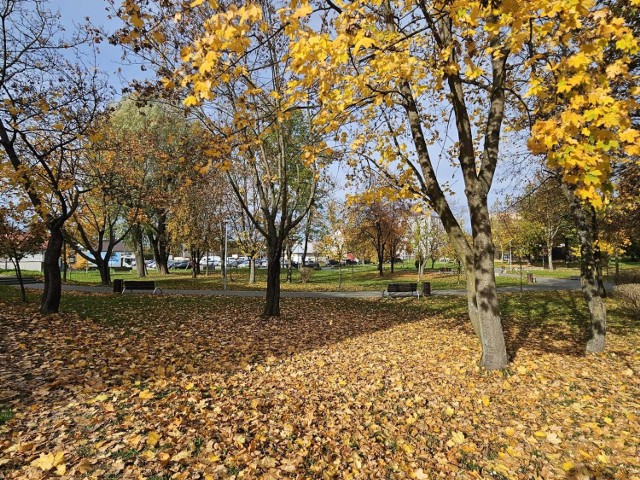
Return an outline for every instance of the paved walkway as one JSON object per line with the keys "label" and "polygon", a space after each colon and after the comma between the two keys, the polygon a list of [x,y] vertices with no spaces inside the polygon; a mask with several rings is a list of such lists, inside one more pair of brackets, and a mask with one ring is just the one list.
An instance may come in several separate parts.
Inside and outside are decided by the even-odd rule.
{"label": "paved walkway", "polygon": [[[329,291],[325,292],[317,291],[281,291],[281,297],[288,298],[381,298],[381,291]],[[265,291],[247,290],[207,290],[185,289],[163,289],[164,294],[212,296],[253,297],[264,298]],[[523,291],[580,290],[580,281],[576,279],[565,279],[542,277],[537,277],[537,284],[523,284]],[[112,287],[74,285],[63,285],[63,290],[68,291],[112,293]],[[446,290],[433,290],[432,295],[466,295],[466,289],[448,289]],[[498,292],[520,292],[520,286],[498,287]],[[44,284],[31,284],[24,287],[34,289],[42,289]],[[501,276],[507,276],[511,278],[519,278],[519,275],[511,274],[501,274]],[[605,283],[607,290],[613,288],[613,283]],[[135,292],[139,293],[149,293],[147,292]]]}

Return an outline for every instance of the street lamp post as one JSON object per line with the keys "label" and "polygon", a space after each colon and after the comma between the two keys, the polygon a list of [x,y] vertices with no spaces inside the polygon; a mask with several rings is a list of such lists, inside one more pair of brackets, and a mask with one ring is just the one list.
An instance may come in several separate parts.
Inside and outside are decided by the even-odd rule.
{"label": "street lamp post", "polygon": [[227,291],[227,259],[228,237],[228,222],[226,219],[224,222],[224,229],[225,227],[224,233],[225,237],[224,240],[223,269],[223,289]]}
{"label": "street lamp post", "polygon": [[512,273],[512,242],[513,241],[509,240],[509,269]]}

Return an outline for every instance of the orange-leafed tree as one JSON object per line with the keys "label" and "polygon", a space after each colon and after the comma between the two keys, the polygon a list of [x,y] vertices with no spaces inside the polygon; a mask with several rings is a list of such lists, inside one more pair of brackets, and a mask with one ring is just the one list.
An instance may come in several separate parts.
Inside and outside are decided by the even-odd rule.
{"label": "orange-leafed tree", "polygon": [[11,260],[20,286],[22,300],[26,302],[27,298],[20,265],[20,261],[27,255],[41,251],[46,241],[47,233],[44,223],[34,212],[27,209],[23,202],[19,202],[16,206],[11,201],[8,205],[0,207],[0,256]]}
{"label": "orange-leafed tree", "polygon": [[59,261],[63,243],[63,226],[76,210],[82,190],[76,181],[80,164],[85,155],[84,146],[92,124],[102,107],[105,89],[103,80],[95,68],[88,68],[79,47],[93,43],[96,33],[88,30],[66,37],[58,15],[48,10],[47,2],[39,0],[6,0],[0,6],[0,42],[3,46],[3,61],[0,65],[0,145],[4,153],[0,158],[0,162],[6,162],[14,168],[13,183],[23,188],[35,211],[42,219],[49,233],[44,262],[44,289],[39,310],[44,314],[58,313],[61,297],[61,283]]}

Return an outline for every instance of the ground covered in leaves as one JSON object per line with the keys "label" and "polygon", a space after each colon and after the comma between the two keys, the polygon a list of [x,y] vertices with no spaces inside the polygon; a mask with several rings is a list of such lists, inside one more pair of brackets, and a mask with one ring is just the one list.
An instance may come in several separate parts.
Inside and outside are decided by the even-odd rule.
{"label": "ground covered in leaves", "polygon": [[514,294],[500,297],[513,361],[508,372],[488,373],[477,369],[478,344],[464,320],[464,298],[384,301],[285,299],[282,318],[266,321],[259,317],[259,299],[88,295],[65,293],[64,314],[42,319],[33,303],[23,308],[5,287],[0,294],[0,478],[14,479],[45,478],[158,479],[279,478],[639,478],[640,470],[640,326],[632,313],[609,301],[611,327],[607,354],[583,357],[580,324],[586,312],[574,293]]}

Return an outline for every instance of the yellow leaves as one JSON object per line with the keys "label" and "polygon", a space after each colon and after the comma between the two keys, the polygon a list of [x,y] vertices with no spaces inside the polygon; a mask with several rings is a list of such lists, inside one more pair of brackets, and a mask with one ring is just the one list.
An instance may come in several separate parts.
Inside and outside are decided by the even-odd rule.
{"label": "yellow leaves", "polygon": [[31,466],[39,468],[45,471],[52,470],[55,466],[57,475],[63,475],[66,471],[66,467],[63,462],[64,458],[64,452],[57,452],[55,453],[51,452],[46,454],[42,453],[39,457],[31,462]]}
{"label": "yellow leaves", "polygon": [[173,462],[178,462],[182,460],[184,460],[190,457],[191,453],[187,450],[183,450],[179,452],[172,456],[170,460]]}
{"label": "yellow leaves", "polygon": [[60,123],[56,123],[52,125],[52,127],[54,130],[61,131],[65,129],[64,124]]}
{"label": "yellow leaves", "polygon": [[144,24],[144,23],[141,17],[134,13],[130,17],[130,21],[133,25],[134,27],[138,28],[142,28]]}
{"label": "yellow leaves", "polygon": [[566,63],[571,67],[575,69],[582,69],[586,67],[590,63],[591,59],[583,52],[579,52],[577,54],[570,56]]}
{"label": "yellow leaves", "polygon": [[194,0],[189,4],[190,8],[194,8],[199,6],[203,4],[206,1],[204,0]]}
{"label": "yellow leaves", "polygon": [[635,143],[640,135],[640,131],[631,128],[625,130],[620,134],[619,138],[621,142],[632,144]]}
{"label": "yellow leaves", "polygon": [[302,4],[294,11],[294,12],[289,15],[289,18],[293,19],[297,19],[305,17],[309,15],[313,12],[313,9],[310,4],[306,1],[300,3]]}
{"label": "yellow leaves", "polygon": [[562,464],[562,469],[567,472],[571,471],[575,466],[575,464],[571,461],[567,461]]}
{"label": "yellow leaves", "polygon": [[546,434],[546,440],[552,444],[554,445],[558,445],[562,442],[561,440],[556,433],[552,432],[550,432]]}
{"label": "yellow leaves", "polygon": [[451,439],[454,443],[458,445],[462,445],[465,441],[465,434],[459,431],[456,431],[451,434]]}
{"label": "yellow leaves", "polygon": [[506,435],[510,437],[513,437],[515,434],[516,433],[514,428],[510,427],[506,427],[505,430],[504,429]]}
{"label": "yellow leaves", "polygon": [[198,99],[193,95],[189,95],[183,102],[183,104],[188,107],[195,106],[197,106],[199,103]]}
{"label": "yellow leaves", "polygon": [[148,436],[146,442],[147,445],[152,448],[155,447],[158,443],[161,437],[157,432],[153,431],[148,434]]}
{"label": "yellow leaves", "polygon": [[466,70],[465,71],[465,75],[468,79],[473,80],[483,75],[485,71],[481,68],[475,65],[471,64],[472,65],[468,65]]}
{"label": "yellow leaves", "polygon": [[373,39],[365,36],[360,36],[357,40],[354,46],[353,51],[353,55],[357,55],[358,51],[362,48],[366,49],[371,47],[375,43]]}
{"label": "yellow leaves", "polygon": [[149,391],[151,390],[142,390],[138,395],[139,398],[143,400],[148,400],[153,398],[154,396],[152,392]]}
{"label": "yellow leaves", "polygon": [[175,84],[173,80],[165,78],[162,78],[161,81],[163,85],[164,88],[168,90],[174,89],[176,85]]}

